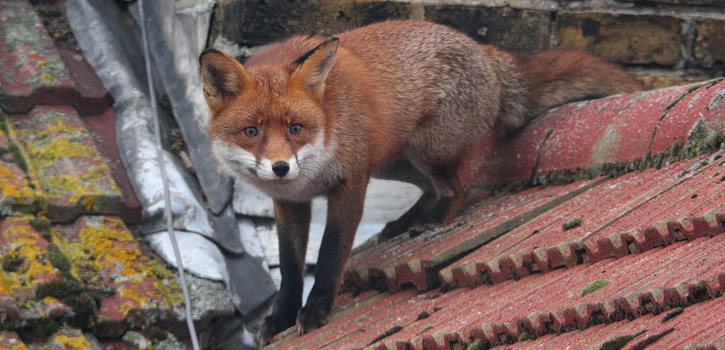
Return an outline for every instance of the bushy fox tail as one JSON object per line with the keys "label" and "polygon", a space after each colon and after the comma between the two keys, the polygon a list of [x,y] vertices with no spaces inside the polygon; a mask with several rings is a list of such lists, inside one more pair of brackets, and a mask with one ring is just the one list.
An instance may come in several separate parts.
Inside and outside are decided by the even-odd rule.
{"label": "bushy fox tail", "polygon": [[641,90],[642,86],[634,77],[619,67],[600,58],[582,52],[561,50],[549,50],[537,54],[514,57],[515,64],[520,70],[520,78],[523,82],[526,92],[528,119],[532,118],[553,107],[569,102],[606,96],[619,93],[626,93]]}

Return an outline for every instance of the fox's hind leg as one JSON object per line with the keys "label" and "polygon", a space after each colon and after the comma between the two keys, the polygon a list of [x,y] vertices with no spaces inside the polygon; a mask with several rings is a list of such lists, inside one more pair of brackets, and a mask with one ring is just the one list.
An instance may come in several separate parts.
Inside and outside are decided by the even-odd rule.
{"label": "fox's hind leg", "polygon": [[[398,219],[388,222],[380,234],[378,240],[382,242],[406,232],[413,227],[433,223],[443,223],[453,218],[460,210],[464,201],[464,194],[457,176],[458,162],[454,161],[434,167],[415,166],[407,160],[397,160],[394,167],[395,171],[388,171],[383,178],[411,183],[422,189],[423,193],[417,202]],[[388,170],[393,169],[388,165]]]}
{"label": "fox's hind leg", "polygon": [[463,206],[464,202],[464,193],[457,175],[458,165],[456,161],[456,164],[452,164],[440,167],[430,173],[437,194],[437,198],[435,203],[427,214],[430,222],[439,223],[445,223],[453,219],[459,212]]}
{"label": "fox's hind leg", "polygon": [[378,237],[378,241],[381,242],[388,240],[407,231],[414,226],[426,223],[426,214],[432,209],[436,202],[436,196],[434,192],[429,191],[423,193],[416,203],[398,219],[388,222],[383,229]]}
{"label": "fox's hind leg", "polygon": [[374,174],[375,178],[399,181],[409,183],[415,185],[423,191],[421,196],[416,203],[397,219],[387,223],[378,237],[379,242],[388,240],[409,230],[410,228],[427,222],[425,218],[427,213],[434,207],[437,197],[433,184],[428,176],[416,168],[405,158],[400,157],[392,160]]}

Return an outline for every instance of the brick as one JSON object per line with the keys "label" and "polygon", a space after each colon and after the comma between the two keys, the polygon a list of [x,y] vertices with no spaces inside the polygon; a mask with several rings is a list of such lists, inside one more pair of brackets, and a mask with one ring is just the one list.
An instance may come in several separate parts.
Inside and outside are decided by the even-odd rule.
{"label": "brick", "polygon": [[559,13],[556,25],[555,37],[561,48],[582,50],[590,52],[611,61],[632,64],[653,64],[665,66],[673,66],[682,60],[680,47],[683,40],[681,32],[682,19],[666,16],[642,15],[620,15],[600,13]]}
{"label": "brick", "polygon": [[31,166],[41,185],[47,199],[47,216],[52,220],[58,222],[67,222],[84,213],[122,215],[123,196],[113,180],[106,161],[97,150],[93,139],[78,115],[72,108],[61,106],[38,106],[26,115],[13,117],[12,121],[17,130],[19,140],[27,150]]}
{"label": "brick", "polygon": [[699,82],[708,78],[700,76],[690,76],[668,75],[637,75],[636,77],[646,90],[660,89],[682,85],[690,84]]}
{"label": "brick", "polygon": [[323,2],[302,2],[282,0],[272,0],[261,2],[237,1],[221,2],[215,9],[216,22],[217,26],[213,29],[219,35],[240,45],[251,46],[261,45],[286,38],[296,34],[321,35],[329,35],[384,19],[409,18],[410,14],[409,4],[395,2],[375,1],[358,2],[350,0]]}
{"label": "brick", "polygon": [[651,4],[663,4],[684,5],[688,6],[709,5],[720,5],[725,4],[725,0],[619,0],[617,1],[626,2],[638,3]]}
{"label": "brick", "polygon": [[412,9],[410,4],[403,2],[379,1],[360,1],[355,3],[354,7],[359,26],[362,26],[383,20],[384,19],[404,19],[411,18]]}
{"label": "brick", "polygon": [[550,15],[548,11],[518,9],[506,7],[464,6],[451,5],[447,6],[428,6],[424,7],[426,19],[458,29],[480,42],[497,46],[505,50],[520,53],[532,53],[541,51],[549,48],[549,37]]}

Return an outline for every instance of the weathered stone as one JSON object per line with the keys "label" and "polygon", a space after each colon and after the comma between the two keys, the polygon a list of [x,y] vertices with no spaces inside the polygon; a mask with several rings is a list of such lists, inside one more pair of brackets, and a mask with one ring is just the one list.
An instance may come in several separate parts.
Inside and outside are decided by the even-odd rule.
{"label": "weathered stone", "polygon": [[19,140],[28,152],[31,167],[35,172],[47,199],[47,216],[52,220],[58,222],[67,222],[84,213],[121,215],[123,207],[123,196],[113,180],[106,161],[97,150],[93,139],[78,115],[71,107],[60,107],[40,106],[35,108],[27,115],[15,117],[11,120],[16,128]]}
{"label": "weathered stone", "polygon": [[402,19],[411,18],[412,11],[409,3],[382,1],[370,1],[368,2],[360,2],[355,4],[355,8],[358,18],[358,26],[361,26],[390,19]]}
{"label": "weathered stone", "polygon": [[560,13],[556,26],[556,38],[561,48],[582,50],[590,52],[611,61],[633,64],[653,64],[665,66],[673,66],[682,60],[680,49],[682,41],[681,26],[683,19],[665,16],[641,15],[620,15],[600,13]]}
{"label": "weathered stone", "polygon": [[696,35],[693,50],[693,55],[696,65],[709,68],[718,64],[722,67],[725,62],[725,21],[715,20],[703,20],[693,22]]}
{"label": "weathered stone", "polygon": [[550,15],[549,11],[533,10],[524,10],[505,7],[490,8],[481,6],[425,6],[425,18],[460,30],[482,43],[495,45],[505,50],[524,53],[531,53],[541,51],[549,47],[549,37]]}
{"label": "weathered stone", "polygon": [[638,75],[637,78],[643,85],[646,90],[658,89],[694,83],[707,79],[707,77],[694,77],[678,76],[656,75]]}
{"label": "weathered stone", "polygon": [[350,0],[338,1],[304,1],[271,0],[263,2],[229,1],[219,4],[216,9],[216,23],[215,32],[228,40],[246,46],[255,46],[265,44],[297,34],[320,35],[329,35],[370,23],[393,18],[406,18],[410,17],[409,5],[404,3],[378,1],[358,2]]}
{"label": "weathered stone", "polygon": [[711,5],[721,5],[725,4],[725,0],[616,0],[622,2],[631,2],[641,4],[661,4],[682,5],[686,6]]}

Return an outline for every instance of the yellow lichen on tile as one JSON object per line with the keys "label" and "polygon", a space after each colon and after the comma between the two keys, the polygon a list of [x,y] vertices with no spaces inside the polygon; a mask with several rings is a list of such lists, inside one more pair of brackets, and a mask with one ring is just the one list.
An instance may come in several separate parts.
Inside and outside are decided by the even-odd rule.
{"label": "yellow lichen on tile", "polygon": [[44,68],[48,68],[49,66],[48,62],[45,60],[37,60],[33,62],[39,67]]}
{"label": "yellow lichen on tile", "polygon": [[124,315],[127,315],[129,310],[136,308],[147,308],[152,306],[151,304],[152,300],[147,297],[141,297],[138,293],[127,286],[123,286],[126,288],[122,288],[118,291],[122,297],[126,300],[131,300],[135,302],[135,306],[134,304],[127,301],[122,304],[121,308]]}
{"label": "yellow lichen on tile", "polygon": [[173,280],[166,284],[161,282],[174,275],[167,269],[156,261],[142,254],[134,237],[125,227],[122,221],[114,218],[105,217],[99,222],[89,222],[79,232],[81,243],[72,243],[60,236],[54,238],[61,250],[71,262],[71,272],[77,276],[77,266],[83,264],[85,269],[96,271],[108,271],[102,274],[123,284],[117,291],[121,296],[132,301],[121,310],[124,315],[131,309],[149,307],[153,307],[157,300],[164,300],[170,304],[178,304],[183,300],[178,285]]}
{"label": "yellow lichen on tile", "polygon": [[38,241],[42,239],[38,233],[26,226],[19,225],[15,225],[2,233],[4,237],[4,242],[13,242],[5,248],[8,250],[3,254],[2,259],[23,259],[22,264],[13,272],[2,271],[0,290],[1,291],[12,295],[14,290],[23,286],[31,286],[39,277],[50,275],[56,272],[54,268],[47,260],[46,250],[42,249],[37,245]]}
{"label": "yellow lichen on tile", "polygon": [[26,141],[26,146],[30,155],[33,159],[42,168],[49,166],[61,156],[72,157],[85,157],[97,153],[94,146],[87,146],[82,144],[82,140],[89,138],[84,128],[70,126],[55,112],[49,112],[46,117],[56,123],[48,123],[44,129],[40,130],[34,128],[18,131],[22,139]]}
{"label": "yellow lichen on tile", "polygon": [[[83,247],[79,244],[73,244],[67,241],[68,239],[58,234],[53,234],[53,240],[58,246],[60,250],[70,262],[70,274],[79,279],[79,266],[82,265],[85,270],[96,272],[100,271],[101,267],[97,260],[89,260],[87,252],[84,252]],[[91,279],[86,279],[85,282],[97,282],[99,277],[97,273],[93,273]]]}
{"label": "yellow lichen on tile", "polygon": [[43,169],[51,166],[61,157],[67,157],[71,158],[78,157],[85,157],[91,155],[92,153],[88,146],[76,142],[72,142],[66,138],[60,137],[60,138],[32,140],[26,143],[27,150],[34,164],[39,168]]}
{"label": "yellow lichen on tile", "polygon": [[16,176],[9,168],[2,166],[0,166],[0,178],[4,178],[8,179],[11,178],[15,178]]}
{"label": "yellow lichen on tile", "polygon": [[181,291],[181,287],[176,280],[168,280],[168,285],[161,280],[154,281],[154,285],[160,292],[163,299],[172,304],[178,305],[184,302],[183,295],[180,291]]}
{"label": "yellow lichen on tile", "polygon": [[[27,168],[25,172],[27,176],[23,179],[17,179],[21,185],[21,188],[16,185],[10,185],[15,189],[9,189],[10,193],[19,196],[14,198],[23,198],[27,200],[40,200],[39,205],[41,212],[45,210],[45,200],[39,183],[37,174],[32,164],[27,164]],[[17,149],[21,157],[27,161],[29,158],[28,152],[23,145],[13,142],[17,147]],[[9,133],[9,140],[18,140],[17,132],[8,122],[6,125]],[[6,175],[10,175],[7,172],[11,173],[13,178],[17,178],[9,169],[5,168],[8,171],[3,173]],[[6,180],[2,185],[2,190],[4,191],[8,183]],[[1,178],[6,176],[0,176],[0,181],[4,180]]]}
{"label": "yellow lichen on tile", "polygon": [[13,295],[13,292],[22,285],[22,281],[19,279],[13,276],[9,273],[5,271],[0,271],[0,294]]}
{"label": "yellow lichen on tile", "polygon": [[23,179],[19,181],[19,185],[14,184],[8,181],[4,178],[0,177],[0,191],[2,191],[3,196],[13,198],[19,200],[26,200],[31,201],[35,196],[35,191],[27,185],[27,181]]}
{"label": "yellow lichen on tile", "polygon": [[61,134],[65,134],[72,135],[77,137],[81,137],[85,136],[85,129],[82,127],[74,127],[67,125],[61,116],[56,112],[50,112],[48,113],[47,117],[56,123],[48,123],[43,131],[44,133]]}
{"label": "yellow lichen on tile", "polygon": [[62,350],[84,350],[91,349],[91,345],[87,339],[81,333],[77,336],[70,336],[63,334],[58,334],[52,338],[52,342],[60,345]]}
{"label": "yellow lichen on tile", "polygon": [[53,75],[46,73],[42,73],[40,77],[41,80],[45,82],[51,82],[56,80],[56,79]]}
{"label": "yellow lichen on tile", "polygon": [[72,191],[76,190],[83,180],[80,177],[67,174],[63,174],[58,176],[45,176],[44,182],[47,186],[65,191]]}
{"label": "yellow lichen on tile", "polygon": [[49,296],[45,296],[47,297],[43,298],[42,302],[46,304],[57,304],[61,302],[59,299]]}
{"label": "yellow lichen on tile", "polygon": [[19,342],[14,345],[13,344],[12,350],[28,350],[28,347],[21,341],[19,341]]}

